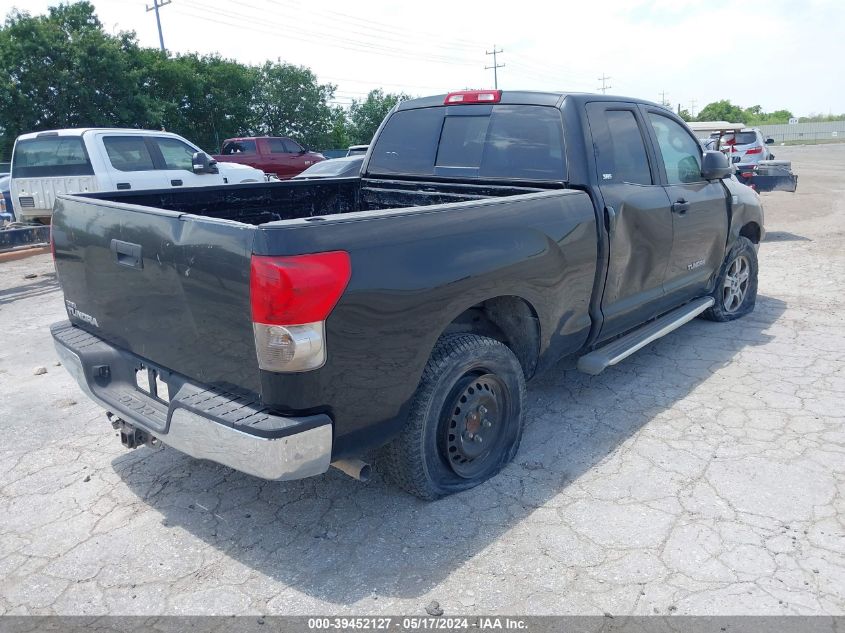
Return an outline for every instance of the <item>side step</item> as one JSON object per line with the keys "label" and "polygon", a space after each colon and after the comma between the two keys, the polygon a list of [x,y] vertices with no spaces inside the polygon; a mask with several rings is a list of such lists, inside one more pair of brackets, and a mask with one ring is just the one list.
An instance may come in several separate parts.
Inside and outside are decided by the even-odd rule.
{"label": "side step", "polygon": [[597,375],[608,367],[616,364],[652,342],[664,336],[690,321],[714,304],[714,299],[710,297],[705,297],[693,301],[653,321],[647,323],[636,330],[602,347],[579,358],[577,365],[578,370],[591,375]]}

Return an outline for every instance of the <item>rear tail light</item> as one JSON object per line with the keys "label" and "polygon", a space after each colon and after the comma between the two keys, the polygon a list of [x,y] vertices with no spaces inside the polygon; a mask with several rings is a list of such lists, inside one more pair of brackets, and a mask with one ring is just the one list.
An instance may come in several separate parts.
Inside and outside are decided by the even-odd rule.
{"label": "rear tail light", "polygon": [[444,105],[451,105],[489,103],[499,103],[503,92],[499,90],[472,90],[470,91],[462,91],[449,93],[444,100]]}
{"label": "rear tail light", "polygon": [[339,300],[349,281],[351,274],[351,265],[348,253],[341,251],[285,257],[253,256],[251,262],[250,294],[255,341],[259,367],[267,371],[286,372],[306,371],[321,367],[326,361],[325,321]]}
{"label": "rear tail light", "polygon": [[763,149],[762,147],[756,147],[746,150],[745,153],[746,155],[753,154],[758,154],[762,153]]}

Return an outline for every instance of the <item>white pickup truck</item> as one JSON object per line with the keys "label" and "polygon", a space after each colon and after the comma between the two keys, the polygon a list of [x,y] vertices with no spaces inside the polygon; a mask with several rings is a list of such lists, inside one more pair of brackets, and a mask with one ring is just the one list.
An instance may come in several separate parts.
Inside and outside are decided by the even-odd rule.
{"label": "white pickup truck", "polygon": [[218,164],[199,148],[176,134],[151,130],[100,128],[78,128],[31,133],[18,136],[13,150],[11,172],[11,196],[17,221],[44,221],[51,217],[56,194],[125,190],[168,189],[266,181],[264,173],[249,166],[231,163]]}

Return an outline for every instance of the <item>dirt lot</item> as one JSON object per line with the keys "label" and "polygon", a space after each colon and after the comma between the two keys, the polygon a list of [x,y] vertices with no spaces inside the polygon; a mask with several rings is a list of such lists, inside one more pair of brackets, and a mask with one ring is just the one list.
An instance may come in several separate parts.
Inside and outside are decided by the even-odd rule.
{"label": "dirt lot", "polygon": [[213,464],[194,461],[172,450],[125,452],[99,408],[88,401],[57,362],[46,326],[65,317],[49,255],[0,265],[0,432],[0,614],[295,613],[422,613],[430,600],[438,600],[447,614],[484,612],[586,614],[841,614],[845,611],[845,387],[845,145],[778,148],[778,158],[791,158],[800,177],[799,194],[765,194],[768,236],[761,249],[760,297],[755,313],[730,325],[696,321],[594,379],[559,367],[530,385],[527,434],[517,460],[491,483],[430,505],[397,491],[378,476],[364,485],[335,472],[296,483],[267,483]]}

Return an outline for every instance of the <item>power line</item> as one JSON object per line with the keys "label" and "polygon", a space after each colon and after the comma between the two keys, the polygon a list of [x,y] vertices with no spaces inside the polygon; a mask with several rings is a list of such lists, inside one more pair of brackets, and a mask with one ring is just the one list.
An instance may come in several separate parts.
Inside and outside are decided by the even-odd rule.
{"label": "power line", "polygon": [[664,90],[659,93],[661,96],[661,104],[662,106],[667,107],[671,105],[667,100],[666,97],[667,94]]}
{"label": "power line", "polygon": [[692,117],[696,116],[695,108],[696,109],[697,102],[694,98],[690,102],[690,113]]}
{"label": "power line", "polygon": [[162,53],[166,53],[163,37],[160,16],[159,9],[171,3],[173,0],[153,0],[153,7],[146,5],[146,12],[155,11],[155,15],[157,24],[160,46]]}
{"label": "power line", "polygon": [[613,87],[607,84],[607,80],[612,78],[603,74],[598,80],[601,81],[601,87],[597,89],[601,90],[602,94],[605,94],[608,88],[609,89]]}
{"label": "power line", "polygon": [[485,55],[493,55],[493,66],[485,66],[485,70],[492,69],[494,70],[494,89],[498,89],[497,70],[505,66],[505,64],[501,64],[501,65],[497,63],[497,54],[504,52],[501,48],[497,50],[495,44],[494,45],[493,51],[485,51]]}

